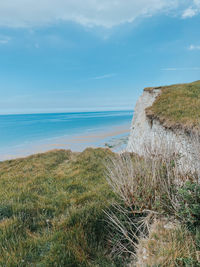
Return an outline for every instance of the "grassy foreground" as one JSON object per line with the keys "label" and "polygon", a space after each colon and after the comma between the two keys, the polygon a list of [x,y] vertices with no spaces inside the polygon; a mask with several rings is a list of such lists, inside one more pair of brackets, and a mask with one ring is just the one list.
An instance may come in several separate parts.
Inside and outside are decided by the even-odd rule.
{"label": "grassy foreground", "polygon": [[85,266],[121,266],[120,263],[116,263],[108,257],[108,244],[107,239],[108,229],[106,225],[104,210],[112,205],[114,197],[104,177],[104,165],[103,160],[113,153],[107,149],[87,149],[81,153],[72,153],[71,151],[61,150],[53,151],[28,157],[24,159],[19,159],[0,163],[0,266],[68,266],[72,267]]}
{"label": "grassy foreground", "polygon": [[[196,130],[200,130],[200,80],[195,82],[186,84],[180,84],[162,87],[158,87],[157,89],[161,89],[162,93],[158,97],[151,107],[146,110],[147,116],[151,119],[156,119],[160,121],[165,127],[174,129],[179,128],[183,129],[187,131]],[[155,88],[146,88],[145,91],[150,91]]]}
{"label": "grassy foreground", "polygon": [[[117,267],[134,266],[193,267],[200,266],[200,184],[191,177],[190,181],[185,177],[180,176],[176,169],[175,161],[171,159],[150,158],[144,159],[133,154],[126,153],[119,155],[113,153],[108,149],[94,149],[90,148],[81,153],[75,153],[65,150],[57,150],[20,159],[2,162],[0,164],[0,266],[11,267],[22,267],[29,266],[44,267],[48,266],[87,267]],[[133,262],[129,266],[125,263],[128,258]],[[173,228],[168,227],[172,221]],[[107,182],[104,176],[106,170]],[[182,183],[176,183],[181,179]]]}

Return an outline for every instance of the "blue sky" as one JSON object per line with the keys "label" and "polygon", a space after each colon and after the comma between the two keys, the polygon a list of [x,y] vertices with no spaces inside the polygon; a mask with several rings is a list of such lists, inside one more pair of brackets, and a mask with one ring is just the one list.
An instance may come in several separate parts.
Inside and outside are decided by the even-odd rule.
{"label": "blue sky", "polygon": [[34,0],[8,0],[0,5],[0,114],[21,113],[59,112],[72,111],[105,110],[133,109],[136,101],[144,87],[189,82],[200,79],[200,0],[125,0],[56,0],[42,0],[36,5]]}

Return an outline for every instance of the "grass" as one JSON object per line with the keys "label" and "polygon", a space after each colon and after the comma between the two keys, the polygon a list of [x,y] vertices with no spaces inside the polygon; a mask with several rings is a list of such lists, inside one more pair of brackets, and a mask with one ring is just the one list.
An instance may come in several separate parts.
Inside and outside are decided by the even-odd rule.
{"label": "grass", "polygon": [[141,266],[141,262],[146,266],[152,266],[173,267],[177,266],[182,267],[186,266],[195,267],[199,266],[197,260],[195,243],[193,237],[189,231],[179,225],[166,222],[162,220],[158,220],[152,225],[151,230],[148,237],[140,240],[140,242],[137,253],[138,259],[136,266]]}
{"label": "grass", "polygon": [[[161,90],[161,94],[157,98],[151,107],[147,108],[146,111],[147,116],[152,120],[155,119],[159,120],[161,124],[167,128],[176,129],[183,129],[190,132],[191,131],[200,130],[200,80],[195,82],[186,84],[180,84],[168,86],[160,87],[156,88]],[[150,92],[155,88],[146,88],[145,90]]]}
{"label": "grass", "polygon": [[107,156],[111,156],[112,152],[107,149],[87,149],[81,153],[74,153],[64,150],[57,150],[28,157],[28,158],[2,162],[0,164],[0,242],[1,246],[0,253],[0,266],[68,266],[72,267],[99,266],[124,266],[119,263],[118,259],[110,259],[109,254],[109,244],[107,240],[108,229],[103,210],[110,208],[115,197],[105,180],[104,173],[104,161]]}

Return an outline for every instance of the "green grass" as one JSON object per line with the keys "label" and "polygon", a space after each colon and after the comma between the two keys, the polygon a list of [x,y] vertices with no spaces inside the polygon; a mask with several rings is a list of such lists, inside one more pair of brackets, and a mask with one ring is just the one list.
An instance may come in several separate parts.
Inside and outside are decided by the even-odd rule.
{"label": "green grass", "polygon": [[64,150],[57,150],[24,158],[0,163],[0,266],[68,266],[72,267],[97,266],[124,266],[109,257],[108,229],[103,210],[109,208],[114,200],[114,196],[106,182],[104,175],[104,159],[113,153],[107,149],[87,149],[81,153],[74,153]]}
{"label": "green grass", "polygon": [[[157,88],[162,90],[162,92],[157,98],[151,107],[147,108],[146,111],[147,116],[151,119],[156,119],[160,121],[162,125],[168,128],[177,129],[183,129],[190,132],[192,130],[200,130],[200,81],[187,84],[179,84],[170,86],[160,87]],[[151,92],[154,88],[147,88],[144,90]]]}

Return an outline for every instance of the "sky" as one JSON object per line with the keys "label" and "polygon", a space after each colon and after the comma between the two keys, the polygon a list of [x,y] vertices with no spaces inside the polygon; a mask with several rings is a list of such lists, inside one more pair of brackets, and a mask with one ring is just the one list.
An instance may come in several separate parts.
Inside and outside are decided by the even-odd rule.
{"label": "sky", "polygon": [[200,79],[200,0],[79,0],[8,0],[0,2],[0,114],[41,113],[112,110],[132,110],[144,87],[190,82]]}

